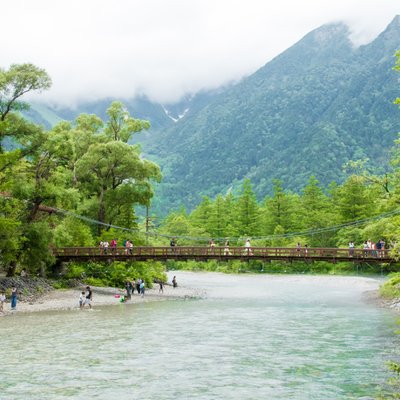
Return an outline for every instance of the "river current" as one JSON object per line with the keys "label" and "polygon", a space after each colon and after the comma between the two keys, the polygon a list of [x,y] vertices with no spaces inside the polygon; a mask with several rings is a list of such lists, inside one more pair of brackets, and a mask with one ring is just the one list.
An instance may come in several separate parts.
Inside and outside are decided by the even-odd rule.
{"label": "river current", "polygon": [[273,399],[373,399],[390,376],[384,362],[394,357],[397,338],[394,332],[397,328],[394,315],[365,301],[363,293],[378,288],[380,279],[358,277],[271,275],[232,275],[175,271],[179,284],[207,291],[206,298],[113,306],[95,307],[93,311],[67,311],[25,314],[18,314],[0,319],[0,400],[71,399]]}

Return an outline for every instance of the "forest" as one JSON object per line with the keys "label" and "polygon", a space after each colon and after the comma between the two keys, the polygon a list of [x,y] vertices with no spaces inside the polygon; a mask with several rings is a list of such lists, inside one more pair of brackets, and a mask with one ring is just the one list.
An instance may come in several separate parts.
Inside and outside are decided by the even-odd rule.
{"label": "forest", "polygon": [[[342,166],[347,178],[342,184],[333,182],[323,187],[314,176],[310,176],[307,184],[298,192],[288,191],[283,180],[274,179],[271,194],[258,202],[250,179],[243,179],[240,191],[220,194],[213,198],[205,197],[191,212],[183,208],[160,219],[151,213],[154,185],[162,179],[159,166],[143,157],[139,144],[132,144],[132,137],[149,128],[150,122],[132,117],[121,102],[111,102],[104,120],[93,114],[81,114],[73,121],[63,121],[48,129],[23,119],[21,112],[29,107],[22,97],[29,92],[47,90],[51,85],[51,79],[45,71],[31,64],[16,64],[0,71],[0,268],[11,277],[23,268],[33,275],[50,276],[54,273],[53,247],[78,246],[97,246],[99,241],[116,239],[120,243],[129,238],[136,245],[168,245],[170,238],[175,237],[179,245],[206,245],[211,238],[220,246],[229,238],[231,246],[242,246],[247,238],[251,238],[252,246],[293,247],[299,242],[310,247],[347,247],[351,240],[359,247],[367,240],[384,240],[394,256],[400,253],[400,138],[394,141],[390,155],[390,170],[382,175],[368,169],[368,159],[353,160]],[[104,268],[94,265],[70,265],[66,275],[72,278],[85,276],[88,282],[94,284],[108,283],[119,284],[129,275],[139,271],[147,277],[146,281],[162,277],[166,268],[183,268],[178,262],[165,265],[158,263],[115,263],[106,269],[111,272],[106,276]],[[255,262],[250,264],[209,262],[202,266],[189,261],[184,267],[235,272],[246,270],[260,271],[264,268]],[[291,266],[302,271],[321,272],[353,270],[354,266],[328,266],[320,264],[305,270],[304,266]],[[396,52],[395,70],[400,71],[400,52]],[[270,265],[269,271],[282,272],[282,266]],[[145,219],[138,209],[151,211]],[[49,213],[45,207],[50,207],[58,211]]]}

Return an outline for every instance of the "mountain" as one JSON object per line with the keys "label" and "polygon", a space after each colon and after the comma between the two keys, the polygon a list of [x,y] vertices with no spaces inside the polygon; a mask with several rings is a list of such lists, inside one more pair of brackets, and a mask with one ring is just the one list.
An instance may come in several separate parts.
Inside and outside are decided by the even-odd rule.
{"label": "mountain", "polygon": [[381,35],[367,45],[356,47],[350,41],[348,28],[342,24],[325,25],[311,32],[297,43],[240,83],[212,97],[196,112],[187,115],[161,134],[156,134],[157,140],[143,145],[147,156],[159,162],[162,167],[164,178],[157,190],[156,209],[174,209],[183,204],[190,208],[199,203],[203,195],[213,196],[236,188],[244,178],[250,178],[260,199],[271,192],[273,178],[282,180],[285,188],[299,191],[313,174],[324,184],[344,179],[343,164],[350,160],[367,158],[377,173],[387,169],[388,151],[400,130],[400,112],[392,102],[398,95],[398,77],[393,70],[395,50],[400,47],[400,19],[398,15]]}
{"label": "mountain", "polygon": [[204,91],[191,95],[186,96],[177,102],[163,104],[151,101],[145,95],[130,99],[126,99],[108,98],[89,102],[85,102],[78,104],[74,107],[65,107],[57,106],[35,102],[31,102],[29,110],[23,112],[25,118],[46,128],[50,128],[62,120],[73,121],[80,113],[95,114],[104,120],[107,119],[106,111],[113,101],[121,101],[133,117],[150,121],[151,127],[149,131],[143,132],[132,140],[151,147],[153,142],[158,138],[157,132],[161,136],[165,130],[174,126],[176,122],[196,112],[210,102],[213,97],[225,88],[220,88],[212,91]]}
{"label": "mountain", "polygon": [[[325,25],[309,33],[297,43],[237,84],[210,92],[197,93],[172,104],[158,104],[144,97],[122,100],[133,117],[150,120],[152,126],[149,132],[138,135],[135,140],[140,142],[145,156],[159,163],[162,168],[163,180],[157,187],[153,207],[160,214],[185,206],[190,208],[198,204],[204,195],[212,196],[237,189],[244,178],[250,178],[259,199],[272,192],[272,179],[280,179],[287,190],[300,191],[312,174],[324,185],[345,179],[342,167],[346,161],[369,158],[371,168],[378,174],[388,169],[388,152],[400,129],[400,112],[392,101],[399,96],[398,75],[393,69],[395,51],[400,48],[400,19],[398,15],[375,40],[365,46],[355,47],[350,40],[348,27],[341,23]],[[34,105],[28,118],[48,126],[60,119],[72,120],[80,113],[95,113],[104,118],[106,110],[114,98],[79,105],[75,110]]]}

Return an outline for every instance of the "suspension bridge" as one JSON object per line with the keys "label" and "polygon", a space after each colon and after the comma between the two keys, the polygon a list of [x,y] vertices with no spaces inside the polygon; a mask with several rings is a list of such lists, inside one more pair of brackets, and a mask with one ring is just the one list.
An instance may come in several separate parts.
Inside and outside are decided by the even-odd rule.
{"label": "suspension bridge", "polygon": [[368,263],[393,263],[397,261],[387,250],[332,248],[301,248],[261,247],[248,248],[244,247],[209,247],[193,246],[157,247],[143,246],[135,247],[129,249],[122,247],[110,248],[106,249],[97,247],[73,247],[53,248],[53,254],[59,262],[82,261],[101,261],[105,262],[118,261],[166,261],[170,260],[181,261],[193,260],[200,261],[216,260],[221,261],[237,260],[241,261],[260,260],[265,262],[276,261],[295,262],[301,261],[306,262],[325,261],[334,263],[341,262]]}

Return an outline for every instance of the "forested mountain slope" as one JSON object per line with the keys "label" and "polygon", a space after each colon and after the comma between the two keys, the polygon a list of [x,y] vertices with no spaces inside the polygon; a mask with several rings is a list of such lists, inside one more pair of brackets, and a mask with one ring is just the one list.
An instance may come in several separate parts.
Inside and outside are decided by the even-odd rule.
{"label": "forested mountain slope", "polygon": [[400,19],[398,15],[381,35],[369,44],[356,48],[350,41],[348,28],[341,24],[326,25],[310,33],[297,43],[240,83],[211,98],[204,107],[182,119],[162,134],[157,134],[157,141],[145,146],[144,151],[162,166],[164,178],[158,189],[156,208],[161,209],[178,208],[182,203],[189,207],[199,203],[202,195],[214,196],[218,193],[225,193],[245,178],[250,178],[260,198],[272,191],[272,180],[279,178],[286,189],[299,190],[312,174],[325,185],[334,180],[341,181],[344,176],[342,166],[346,161],[368,158],[371,166],[377,173],[387,169],[388,151],[400,130],[400,115],[393,101],[398,93],[398,78],[393,70],[395,49],[400,48]]}
{"label": "forested mountain slope", "polygon": [[[379,174],[387,169],[388,152],[400,129],[400,115],[393,101],[398,94],[398,77],[393,70],[395,50],[400,48],[400,18],[398,15],[381,35],[367,45],[356,48],[350,41],[348,28],[342,24],[325,25],[310,33],[297,43],[238,84],[228,87],[187,97],[175,104],[157,104],[144,97],[123,101],[129,112],[137,118],[150,120],[151,130],[136,137],[135,141],[141,142],[144,154],[162,167],[163,182],[158,186],[152,209],[164,212],[184,206],[191,208],[199,203],[203,195],[213,196],[238,188],[244,178],[250,178],[259,199],[272,192],[272,179],[281,179],[285,189],[299,191],[313,174],[324,186],[334,180],[340,182],[345,177],[342,167],[348,160],[369,159],[369,167]],[[81,113],[96,114],[104,118],[106,110],[114,99],[105,99],[80,105],[75,109],[33,105],[27,116],[32,121],[49,127],[60,119],[72,120]]]}

